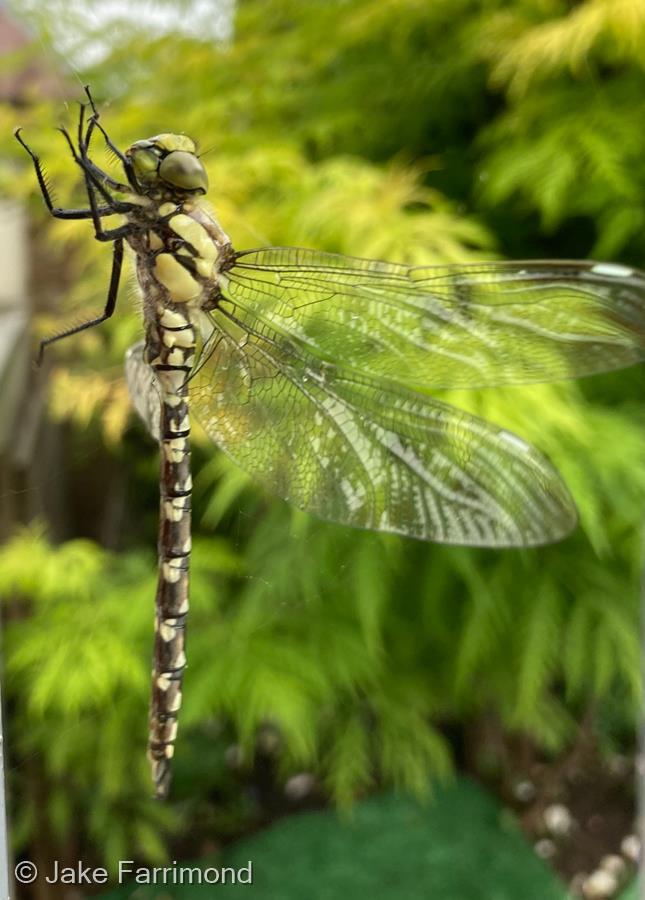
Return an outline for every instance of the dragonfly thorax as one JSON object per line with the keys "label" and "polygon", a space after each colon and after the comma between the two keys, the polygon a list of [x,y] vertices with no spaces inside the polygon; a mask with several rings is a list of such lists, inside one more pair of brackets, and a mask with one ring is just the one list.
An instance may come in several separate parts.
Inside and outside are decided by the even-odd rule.
{"label": "dragonfly thorax", "polygon": [[204,167],[197,155],[195,142],[186,135],[168,133],[135,142],[126,152],[126,157],[131,164],[142,194],[149,196],[164,196],[170,199],[174,197],[181,198],[191,194],[205,194],[208,189],[208,178]]}
{"label": "dragonfly thorax", "polygon": [[146,206],[135,208],[128,216],[134,227],[127,239],[136,255],[138,276],[144,295],[154,294],[162,304],[171,303],[201,306],[218,292],[218,273],[231,252],[230,241],[213,216],[194,199],[185,197],[180,201],[176,200],[159,202],[149,197]]}

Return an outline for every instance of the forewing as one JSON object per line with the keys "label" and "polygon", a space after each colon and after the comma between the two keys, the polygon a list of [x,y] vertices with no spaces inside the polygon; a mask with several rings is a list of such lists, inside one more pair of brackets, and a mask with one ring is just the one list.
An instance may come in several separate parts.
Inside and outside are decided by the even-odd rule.
{"label": "forewing", "polygon": [[222,311],[214,312],[205,331],[209,337],[191,383],[191,407],[212,439],[239,465],[276,495],[319,517],[356,527],[392,532],[438,542],[486,546],[523,546],[539,544],[563,537],[576,525],[575,509],[565,486],[549,462],[513,434],[417,392],[386,384],[318,360],[264,324],[261,332],[247,332]]}
{"label": "forewing", "polygon": [[139,342],[128,349],[125,358],[125,372],[128,389],[133,405],[149,432],[155,439],[159,441],[160,421],[160,389],[153,370],[145,361],[143,356],[144,342]]}
{"label": "forewing", "polygon": [[316,357],[413,387],[450,388],[551,381],[620,368],[645,358],[645,274],[619,265],[589,263],[523,262],[434,267],[412,267],[295,248],[269,248],[239,253],[233,266],[221,274],[222,306],[249,327],[261,332],[264,324],[295,341]]}

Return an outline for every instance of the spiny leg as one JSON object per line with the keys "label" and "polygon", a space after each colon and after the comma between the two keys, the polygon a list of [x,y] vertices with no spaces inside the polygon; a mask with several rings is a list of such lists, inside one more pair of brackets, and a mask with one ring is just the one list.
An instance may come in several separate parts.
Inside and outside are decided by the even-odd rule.
{"label": "spiny leg", "polygon": [[[106,189],[109,177],[106,173],[102,173],[103,177],[102,181],[93,175],[88,174],[88,167],[93,165],[89,159],[88,152],[92,134],[92,121],[88,123],[86,132],[84,136],[85,110],[86,104],[79,102],[79,114],[77,130],[77,144],[80,157],[76,154],[76,150],[68,134],[64,131],[64,136],[72,153],[75,162],[82,170],[89,206],[92,211],[98,211],[96,196],[97,191],[109,202],[114,202],[114,198]],[[93,222],[96,236],[105,231],[99,225],[99,215],[93,215]],[[112,182],[113,186],[119,187],[118,182]]]}
{"label": "spiny leg", "polygon": [[[117,181],[112,181],[108,175],[100,170],[96,170],[88,155],[89,147],[92,138],[93,124],[91,117],[87,126],[87,130],[84,136],[85,104],[80,102],[77,135],[77,142],[80,158],[68,134],[64,133],[75,162],[82,169],[90,210],[98,212],[98,205],[95,197],[97,191],[110,202],[114,202],[114,198],[105,188],[109,184],[117,191],[121,186]],[[104,232],[97,214],[92,217],[97,239]],[[101,177],[96,174],[100,171]]]}
{"label": "spiny leg", "polygon": [[[95,115],[91,116],[87,124],[87,129],[84,135],[85,110],[86,104],[79,104],[80,108],[79,113],[77,140],[80,159],[68,134],[64,133],[75,161],[83,172],[90,209],[98,210],[96,199],[96,190],[108,200],[114,202],[114,198],[106,190],[107,185],[116,191],[127,192],[128,187],[119,183],[98,167],[89,159],[88,152],[95,124]],[[97,215],[93,217],[96,239],[105,240],[118,236],[118,228],[106,233],[102,226]],[[120,230],[123,237],[132,231],[131,227],[126,226]],[[132,204],[123,203],[122,207],[134,208]]]}
{"label": "spiny leg", "polygon": [[[108,187],[112,190],[122,193],[128,193],[132,189],[138,192],[138,185],[127,185],[118,181],[97,166],[89,157],[89,146],[96,123],[94,114],[88,119],[86,132],[83,134],[86,104],[81,103],[77,131],[77,139],[78,149],[84,168],[96,178],[97,187],[104,188]],[[77,164],[81,164],[75,156]]]}
{"label": "spiny leg", "polygon": [[89,145],[89,140],[94,127],[98,128],[102,135],[106,144],[119,160],[123,167],[129,184],[132,189],[138,192],[139,187],[130,161],[112,141],[104,128],[99,122],[100,114],[96,106],[88,84],[84,85],[84,90],[92,110],[92,114],[85,143],[86,149]]}
{"label": "spiny leg", "polygon": [[53,343],[100,324],[108,319],[113,315],[116,305],[123,258],[123,240],[119,238],[114,241],[112,267],[108,292],[104,310],[100,315],[43,340],[40,342],[36,365],[41,365],[45,347]]}
{"label": "spiny leg", "polygon": [[112,202],[114,212],[127,212],[133,208],[132,204],[122,203],[113,199],[94,175],[92,170],[93,164],[89,164],[79,156],[69,134],[65,128],[59,128],[67,142],[75,162],[83,170],[90,206],[90,210],[95,230],[95,238],[100,241],[111,241],[125,237],[132,232],[132,226],[128,224],[107,230],[103,228],[93,188],[99,191],[104,197]]}
{"label": "spiny leg", "polygon": [[[59,207],[55,205],[43,171],[40,159],[24,140],[21,136],[21,129],[17,128],[14,132],[14,136],[31,158],[43,199],[49,212],[53,217],[61,219],[86,219],[93,218],[93,211],[89,209],[76,209]],[[96,213],[100,218],[120,211],[111,206],[97,207]]]}

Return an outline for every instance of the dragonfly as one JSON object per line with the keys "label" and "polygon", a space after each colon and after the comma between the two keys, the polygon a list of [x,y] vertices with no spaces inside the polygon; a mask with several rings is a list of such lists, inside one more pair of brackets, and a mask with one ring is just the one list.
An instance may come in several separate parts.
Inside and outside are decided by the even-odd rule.
{"label": "dragonfly", "polygon": [[[40,342],[39,360],[49,344],[106,321],[115,312],[125,244],[133,251],[143,303],[143,339],[128,351],[124,369],[133,404],[160,446],[159,556],[148,751],[156,797],[168,795],[182,693],[191,545],[190,429],[193,413],[217,447],[271,492],[317,517],[352,527],[400,534],[432,542],[495,548],[537,546],[565,538],[577,525],[576,507],[563,481],[547,458],[515,434],[433,397],[431,390],[554,381],[630,366],[645,357],[645,273],[618,264],[577,261],[527,261],[418,266],[348,257],[312,249],[276,247],[236,251],[205,199],[209,178],[194,141],[184,133],[163,133],[134,142],[124,153],[109,138],[87,86],[75,136],[60,128],[83,179],[89,206],[75,209],[56,206],[39,158],[16,129],[16,137],[31,159],[46,206],[55,219],[90,219],[96,240],[112,244],[112,269],[103,313]],[[96,131],[121,164],[121,181],[92,162],[89,148]],[[106,227],[106,218],[121,215],[117,226]]]}

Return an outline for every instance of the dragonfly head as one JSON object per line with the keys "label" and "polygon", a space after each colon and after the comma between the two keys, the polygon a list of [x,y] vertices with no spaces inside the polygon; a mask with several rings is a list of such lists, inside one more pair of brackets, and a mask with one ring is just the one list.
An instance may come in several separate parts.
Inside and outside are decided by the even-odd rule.
{"label": "dragonfly head", "polygon": [[168,133],[135,142],[125,153],[131,163],[136,177],[144,193],[156,191],[160,188],[183,194],[205,194],[208,189],[208,178],[204,167],[197,155],[195,142],[186,135]]}

